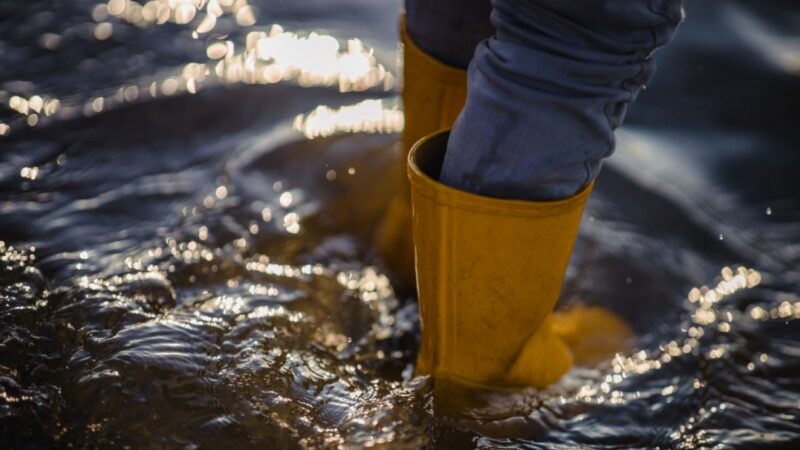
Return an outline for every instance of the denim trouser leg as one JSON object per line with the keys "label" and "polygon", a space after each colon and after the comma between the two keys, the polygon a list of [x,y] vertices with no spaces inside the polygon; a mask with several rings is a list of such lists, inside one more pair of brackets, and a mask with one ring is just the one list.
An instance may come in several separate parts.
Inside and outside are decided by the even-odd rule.
{"label": "denim trouser leg", "polygon": [[490,21],[491,5],[489,0],[405,0],[406,24],[409,35],[416,44],[428,54],[444,63],[457,68],[466,69],[479,42],[493,35],[495,31]]}
{"label": "denim trouser leg", "polygon": [[[496,35],[479,43],[468,69],[468,98],[464,109],[453,127],[440,179],[446,185],[492,197],[546,200],[571,196],[597,175],[603,158],[610,155],[614,148],[614,131],[622,122],[628,103],[634,100],[654,71],[652,51],[669,41],[682,17],[682,0],[492,0],[491,20],[496,29]],[[427,3],[449,4],[453,9],[464,3],[456,0]]]}

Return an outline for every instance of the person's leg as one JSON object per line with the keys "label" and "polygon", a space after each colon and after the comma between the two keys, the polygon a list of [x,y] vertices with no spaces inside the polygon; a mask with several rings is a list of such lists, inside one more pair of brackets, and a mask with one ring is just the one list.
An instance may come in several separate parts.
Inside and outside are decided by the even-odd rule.
{"label": "person's leg", "polygon": [[569,197],[595,178],[603,159],[614,150],[614,131],[622,122],[627,106],[649,80],[654,70],[652,52],[669,41],[682,18],[682,0],[605,0],[583,1],[547,0],[493,0],[492,22],[497,30],[497,34],[479,45],[468,71],[468,95],[466,104],[452,130],[440,179],[442,183],[465,191],[498,198],[548,200]]}
{"label": "person's leg", "polygon": [[[400,32],[403,45],[403,84],[402,95],[405,117],[405,125],[402,135],[402,146],[406,153],[416,141],[437,130],[451,127],[464,105],[467,87],[466,68],[478,42],[494,34],[494,29],[489,20],[491,6],[488,0],[407,0],[405,16],[401,17]],[[409,193],[405,173],[405,163],[398,170],[399,194],[388,207],[376,237],[377,249],[383,260],[401,283],[408,287],[414,286],[414,261],[411,237],[411,217]]]}
{"label": "person's leg", "polygon": [[466,69],[479,42],[493,35],[495,31],[490,21],[491,4],[489,0],[405,0],[407,33],[418,47],[444,64],[461,69]]}
{"label": "person's leg", "polygon": [[[486,387],[543,387],[557,381],[579,357],[585,361],[608,356],[631,335],[627,325],[609,311],[595,309],[553,314],[585,206],[602,159],[614,150],[613,130],[621,124],[627,104],[634,98],[653,73],[652,51],[669,40],[682,17],[680,0],[492,0],[496,36],[481,42],[469,67],[467,101],[449,135],[444,131],[419,140],[409,155],[417,281],[422,337],[417,373],[433,375],[438,381]],[[590,352],[581,351],[581,342],[589,342]],[[616,342],[611,346],[602,344],[610,337]]]}

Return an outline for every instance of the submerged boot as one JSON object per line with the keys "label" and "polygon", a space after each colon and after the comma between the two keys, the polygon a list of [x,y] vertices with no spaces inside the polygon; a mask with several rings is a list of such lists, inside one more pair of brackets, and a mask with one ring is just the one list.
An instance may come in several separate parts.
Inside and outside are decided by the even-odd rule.
{"label": "submerged boot", "polygon": [[[410,151],[408,168],[413,208],[413,227],[422,339],[417,365],[417,375],[433,375],[437,381],[446,380],[477,387],[544,387],[557,381],[572,365],[572,356],[567,344],[555,331],[552,311],[558,298],[586,200],[592,188],[590,184],[572,197],[563,200],[538,202],[490,198],[450,188],[437,181],[447,144],[449,132],[439,132],[423,139]],[[564,334],[577,334],[567,329]]]}
{"label": "submerged boot", "polygon": [[[437,130],[450,128],[463,107],[466,97],[466,71],[446,65],[426,54],[411,40],[407,32],[404,17],[400,18],[400,32],[404,50],[403,77],[403,90],[402,94],[405,116],[405,126],[402,137],[403,151],[408,152],[413,144],[423,137]],[[397,181],[403,184],[398,195],[389,206],[381,224],[377,240],[377,249],[384,262],[408,286],[414,286],[414,260],[411,233],[411,216],[409,190],[404,168]]]}

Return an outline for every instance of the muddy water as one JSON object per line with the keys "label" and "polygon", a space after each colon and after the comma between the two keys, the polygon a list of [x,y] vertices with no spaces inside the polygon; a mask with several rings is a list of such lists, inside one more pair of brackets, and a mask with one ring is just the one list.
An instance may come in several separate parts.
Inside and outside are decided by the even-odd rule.
{"label": "muddy water", "polygon": [[489,398],[458,420],[438,414],[429,380],[411,377],[419,332],[414,297],[385,270],[370,246],[378,216],[397,190],[391,180],[400,167],[396,132],[403,127],[395,93],[395,4],[353,0],[335,2],[222,1],[141,3],[116,1],[7,1],[0,4],[0,303],[0,444],[5,448],[93,447],[170,448],[576,448],[798,448],[800,441],[800,159],[796,152],[800,98],[797,34],[800,10],[789,2],[708,2],[688,5],[688,18],[672,46],[660,53],[660,70],[619,136],[619,152],[608,162],[589,204],[561,302],[602,304],[622,314],[638,331],[637,349],[592,368],[576,368],[552,389]]}

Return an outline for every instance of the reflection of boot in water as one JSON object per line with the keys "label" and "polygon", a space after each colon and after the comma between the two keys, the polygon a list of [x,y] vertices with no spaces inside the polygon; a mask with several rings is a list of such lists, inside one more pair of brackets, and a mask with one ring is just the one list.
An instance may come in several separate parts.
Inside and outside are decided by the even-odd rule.
{"label": "reflection of boot in water", "polygon": [[[421,322],[423,335],[416,373],[433,375],[436,380],[480,387],[545,387],[557,381],[569,368],[575,359],[582,363],[592,363],[622,349],[630,333],[626,324],[611,313],[600,308],[577,307],[562,313],[552,314],[572,251],[584,205],[592,188],[591,184],[568,199],[542,202],[498,199],[476,195],[448,187],[436,181],[449,134],[443,131],[420,141],[411,152],[409,159],[409,176],[412,187],[413,223]],[[597,340],[597,336],[610,336],[607,340]]]}
{"label": "reflection of boot in water", "polygon": [[[402,138],[403,149],[406,153],[415,142],[431,132],[450,127],[462,108],[466,97],[466,71],[443,64],[425,53],[411,40],[406,30],[405,21],[401,16],[400,29],[404,51],[403,80],[403,100],[405,116],[405,126]],[[398,195],[390,204],[380,226],[377,238],[377,248],[381,257],[391,271],[395,273],[406,288],[414,287],[414,265],[413,246],[411,238],[411,216],[409,190],[405,169],[406,160],[405,155],[402,159],[403,170],[398,176],[398,183],[402,185]]]}

